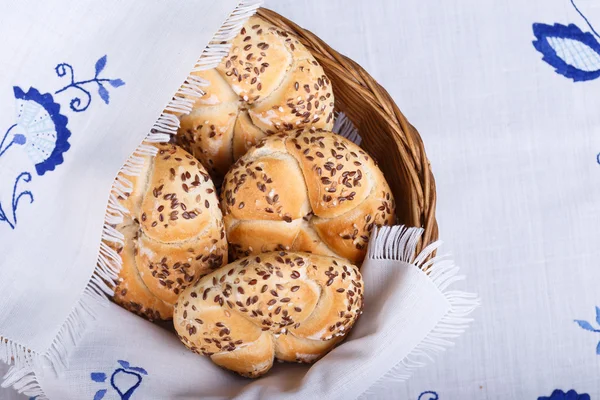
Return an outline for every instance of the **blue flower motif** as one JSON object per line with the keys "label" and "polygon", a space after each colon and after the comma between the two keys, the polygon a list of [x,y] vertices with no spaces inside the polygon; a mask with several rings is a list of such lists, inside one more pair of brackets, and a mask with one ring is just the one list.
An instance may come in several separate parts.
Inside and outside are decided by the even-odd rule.
{"label": "blue flower motif", "polygon": [[[131,366],[128,361],[118,360],[120,368],[116,368],[110,377],[110,387],[116,391],[121,400],[129,400],[134,393],[143,381],[143,376],[148,375],[148,372],[143,368]],[[93,372],[90,376],[92,381],[105,384],[108,378],[106,374],[102,372]],[[104,388],[97,391],[94,396],[94,400],[99,400],[103,399],[109,389]]]}
{"label": "blue flower motif", "polygon": [[[60,106],[50,93],[42,93],[37,89],[32,87],[26,92],[16,85],[13,89],[16,100],[17,112],[16,122],[8,128],[4,135],[0,134],[0,158],[10,149],[22,148],[35,168],[38,175],[42,176],[64,162],[63,154],[69,150],[70,146],[69,140],[71,133],[67,127],[68,123],[68,118],[60,113]],[[83,87],[89,84],[96,84],[98,88],[98,95],[108,105],[110,101],[108,87],[117,88],[126,84],[122,79],[101,78],[100,75],[107,63],[107,55],[97,60],[94,67],[96,73],[92,79],[76,82],[72,66],[66,63],[57,64],[55,71],[59,77],[70,76],[70,83],[54,93],[57,94],[72,88],[78,90],[87,97],[83,104],[81,98],[77,97],[71,98],[70,107],[73,111],[80,112],[85,111],[91,103],[92,95]],[[14,230],[17,224],[17,210],[21,199],[28,199],[30,204],[34,202],[34,196],[32,191],[22,189],[23,184],[32,182],[32,173],[27,171],[21,171],[12,184],[12,188],[7,186],[6,190],[12,190],[12,198],[10,204],[4,206],[0,201],[0,223],[5,223]],[[132,371],[140,375],[143,370],[139,371],[132,367]],[[10,181],[2,182],[8,185]],[[104,394],[98,394],[100,399]]]}
{"label": "blue flower motif", "polygon": [[[17,104],[17,115],[16,122],[6,133],[0,146],[0,156],[12,145],[23,146],[29,158],[34,165],[39,176],[43,175],[47,172],[54,170],[56,166],[63,163],[63,155],[70,147],[68,140],[72,133],[67,129],[68,118],[60,113],[60,105],[54,102],[52,95],[48,93],[42,94],[35,88],[31,88],[26,92],[16,85],[13,89]],[[8,145],[3,144],[8,141]]]}
{"label": "blue flower motif", "polygon": [[561,390],[557,389],[548,397],[538,397],[538,400],[590,400],[590,394],[579,394],[574,390],[570,390],[566,393]]}
{"label": "blue flower motif", "polygon": [[[26,92],[16,85],[13,89],[16,100],[17,113],[16,122],[6,132],[0,141],[0,158],[12,147],[22,147],[39,175],[43,175],[47,172],[54,170],[56,166],[63,163],[63,155],[70,147],[68,140],[71,134],[67,128],[68,118],[60,114],[60,105],[55,103],[51,94],[42,94],[36,88],[31,88]],[[30,204],[34,202],[33,193],[29,190],[23,190],[18,187],[20,182],[28,183],[32,181],[32,173],[23,170],[17,177],[12,185],[12,199],[6,210],[0,202],[0,222],[6,223],[13,231],[18,223],[17,212],[21,199],[28,198]]]}
{"label": "blue flower motif", "polygon": [[593,33],[583,31],[577,26],[573,24],[565,25],[559,24],[549,25],[538,23],[533,24],[533,32],[536,38],[533,42],[534,47],[543,55],[543,60],[555,68],[556,72],[576,82],[593,80],[600,77],[600,44],[596,38],[600,37],[589,21],[577,7],[574,0],[571,0],[572,5],[588,25]]}

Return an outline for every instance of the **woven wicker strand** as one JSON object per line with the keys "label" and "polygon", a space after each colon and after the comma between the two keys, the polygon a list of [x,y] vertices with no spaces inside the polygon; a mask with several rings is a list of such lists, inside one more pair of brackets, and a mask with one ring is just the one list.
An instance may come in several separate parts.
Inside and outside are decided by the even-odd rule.
{"label": "woven wicker strand", "polygon": [[399,224],[424,228],[422,240],[417,249],[417,254],[426,246],[438,239],[438,228],[435,216],[436,198],[435,182],[427,156],[420,135],[401,112],[387,91],[381,86],[358,64],[334,50],[311,32],[304,29],[273,11],[262,8],[257,12],[260,16],[276,26],[295,34],[323,67],[325,72],[332,82],[336,103],[336,110],[344,112],[357,128],[363,140],[361,146],[375,158],[387,179],[396,198]]}

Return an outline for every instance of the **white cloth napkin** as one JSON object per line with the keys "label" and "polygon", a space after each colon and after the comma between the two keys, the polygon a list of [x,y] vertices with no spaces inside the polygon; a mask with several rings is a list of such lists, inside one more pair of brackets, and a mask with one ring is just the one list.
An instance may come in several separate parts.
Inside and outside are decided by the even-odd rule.
{"label": "white cloth napkin", "polygon": [[[365,309],[346,341],[312,366],[277,362],[268,375],[256,380],[245,379],[216,366],[207,358],[188,351],[174,334],[125,311],[113,304],[101,310],[96,323],[83,338],[80,344],[69,356],[69,367],[58,376],[48,367],[39,366],[35,371],[44,392],[51,399],[103,399],[107,400],[134,399],[279,399],[350,399],[365,395],[387,379],[403,380],[407,378],[412,369],[422,364],[433,354],[444,349],[451,339],[464,331],[469,320],[467,316],[478,303],[475,295],[453,290],[447,287],[461,278],[452,262],[440,257],[427,261],[428,256],[441,245],[437,242],[415,257],[414,250],[421,234],[421,229],[398,227],[382,228],[371,241],[368,258],[361,268],[365,286]],[[429,270],[427,275],[420,268]]]}
{"label": "white cloth napkin", "polygon": [[[125,161],[151,131],[150,140],[166,140],[176,128],[174,117],[161,113],[194,67],[208,66],[218,61],[227,48],[217,43],[237,33],[239,24],[254,11],[259,1],[209,0],[184,2],[151,0],[143,3],[106,0],[100,2],[31,0],[26,2],[7,1],[0,4],[0,131],[0,361],[15,363],[22,376],[34,363],[43,360],[58,366],[64,363],[69,350],[97,311],[96,306],[106,300],[103,293],[111,293],[110,283],[115,274],[115,265],[104,247],[101,266],[96,269],[101,235],[119,237],[103,226],[108,197],[114,178]],[[184,111],[191,100],[174,99],[167,109]],[[193,95],[199,83],[188,79],[189,83],[180,93]],[[28,391],[36,394],[34,379],[29,377]],[[118,209],[114,208],[108,222],[118,219]],[[129,163],[125,171],[135,173],[136,163]],[[127,182],[121,182],[120,191],[127,191]],[[138,152],[148,151],[148,147],[139,147]],[[214,38],[216,44],[206,47]]]}

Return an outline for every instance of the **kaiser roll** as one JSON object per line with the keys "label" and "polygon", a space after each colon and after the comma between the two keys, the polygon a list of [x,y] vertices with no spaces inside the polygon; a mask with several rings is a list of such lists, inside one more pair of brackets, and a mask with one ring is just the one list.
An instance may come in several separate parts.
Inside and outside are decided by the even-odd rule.
{"label": "kaiser roll", "polygon": [[208,356],[218,365],[248,377],[257,377],[267,372],[272,366],[275,358],[283,361],[309,363],[314,362],[325,354],[349,332],[362,310],[364,289],[361,275],[356,267],[339,258],[301,253],[272,252],[242,259],[206,276],[185,290],[180,297],[175,307],[174,320],[175,329],[183,343],[194,352]]}
{"label": "kaiser roll", "polygon": [[356,264],[363,261],[372,227],[392,224],[395,219],[395,201],[385,178],[370,156],[355,144],[340,136],[329,132],[309,130],[287,135],[274,135],[264,139],[236,162],[225,178],[221,194],[221,204],[231,255],[239,257],[280,249],[284,250],[305,251],[317,254],[340,256]]}
{"label": "kaiser roll", "polygon": [[329,79],[309,51],[290,33],[277,28],[258,17],[251,17],[234,40],[229,54],[216,69],[193,73],[209,82],[205,95],[198,99],[191,113],[180,116],[181,124],[178,135],[178,143],[200,160],[214,178],[220,181],[234,161],[265,135],[305,127],[331,129],[333,125],[333,109],[334,99]]}
{"label": "kaiser roll", "polygon": [[172,318],[173,305],[181,291],[204,275],[227,263],[227,246],[222,219],[214,186],[204,168],[189,154],[173,144],[159,144],[156,157],[146,157],[142,174],[131,179],[134,191],[126,198],[121,198],[121,204],[131,213],[117,229],[124,235],[124,245],[116,248],[122,259],[122,267],[115,292],[114,300],[125,308],[153,320]]}

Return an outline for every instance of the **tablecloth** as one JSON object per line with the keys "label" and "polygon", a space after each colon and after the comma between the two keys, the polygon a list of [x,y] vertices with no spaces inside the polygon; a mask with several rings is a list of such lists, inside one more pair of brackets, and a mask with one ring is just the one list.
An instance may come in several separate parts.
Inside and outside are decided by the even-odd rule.
{"label": "tablecloth", "polygon": [[[425,2],[418,0],[266,0],[266,5],[316,33],[334,48],[361,64],[390,92],[403,112],[421,133],[436,178],[438,198],[437,213],[441,236],[468,280],[468,290],[480,293],[483,306],[474,313],[475,323],[448,351],[414,374],[408,382],[389,382],[369,397],[387,399],[592,399],[600,397],[600,302],[598,261],[600,254],[600,111],[600,39],[594,27],[600,28],[600,2],[596,0],[434,0]],[[10,398],[3,391],[0,398]]]}
{"label": "tablecloth", "polygon": [[405,115],[420,132],[436,178],[438,198],[437,213],[441,237],[468,279],[468,289],[480,293],[483,306],[474,312],[475,321],[470,330],[433,363],[416,371],[408,383],[391,383],[371,397],[395,399],[535,399],[547,397],[562,399],[571,389],[581,397],[600,398],[600,358],[597,348],[600,337],[596,306],[600,306],[599,278],[600,234],[600,166],[596,157],[600,151],[600,78],[600,39],[594,31],[600,29],[600,0],[566,0],[390,0],[366,1],[268,0],[265,4],[319,35],[331,46],[359,63],[390,92]]}

